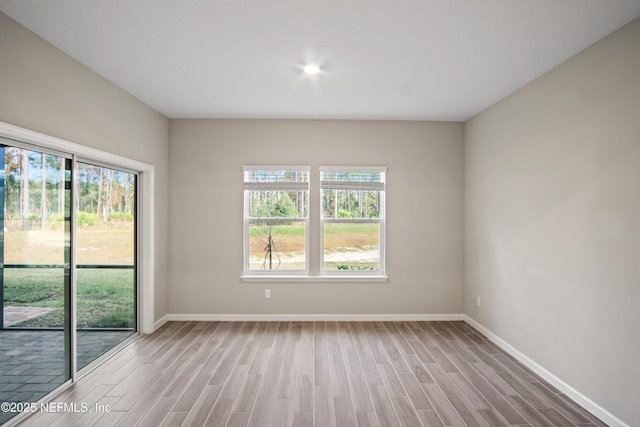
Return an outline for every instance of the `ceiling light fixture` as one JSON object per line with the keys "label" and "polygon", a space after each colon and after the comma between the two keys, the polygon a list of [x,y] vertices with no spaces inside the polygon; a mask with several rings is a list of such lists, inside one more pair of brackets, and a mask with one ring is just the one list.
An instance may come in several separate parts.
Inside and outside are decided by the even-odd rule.
{"label": "ceiling light fixture", "polygon": [[306,74],[311,75],[316,75],[320,73],[320,68],[318,65],[314,64],[308,64],[303,67],[303,70]]}

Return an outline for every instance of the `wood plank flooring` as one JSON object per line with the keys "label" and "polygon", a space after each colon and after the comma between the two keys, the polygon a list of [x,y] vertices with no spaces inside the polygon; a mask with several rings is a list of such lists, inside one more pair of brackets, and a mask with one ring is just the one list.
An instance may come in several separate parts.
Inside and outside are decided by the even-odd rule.
{"label": "wood plank flooring", "polygon": [[110,412],[62,413],[37,413],[20,424],[31,426],[302,426],[582,426],[605,426],[600,421],[504,352],[464,322],[169,322],[153,334],[140,337],[111,359],[52,400],[58,402],[110,406]]}

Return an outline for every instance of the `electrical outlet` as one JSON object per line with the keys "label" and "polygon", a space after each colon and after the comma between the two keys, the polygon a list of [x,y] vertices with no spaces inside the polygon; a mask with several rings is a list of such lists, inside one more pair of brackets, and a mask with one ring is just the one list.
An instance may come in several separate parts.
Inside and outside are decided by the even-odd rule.
{"label": "electrical outlet", "polygon": [[478,307],[481,306],[481,300],[480,296],[477,296],[477,305]]}
{"label": "electrical outlet", "polygon": [[271,297],[271,290],[269,289],[265,289],[265,299],[270,299]]}

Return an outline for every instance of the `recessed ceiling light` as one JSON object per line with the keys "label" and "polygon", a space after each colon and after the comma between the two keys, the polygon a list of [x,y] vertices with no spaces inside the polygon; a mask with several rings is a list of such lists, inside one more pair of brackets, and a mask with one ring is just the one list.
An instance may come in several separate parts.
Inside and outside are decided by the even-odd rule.
{"label": "recessed ceiling light", "polygon": [[303,70],[306,74],[311,75],[315,75],[320,73],[320,68],[318,65],[314,64],[308,64],[303,67]]}

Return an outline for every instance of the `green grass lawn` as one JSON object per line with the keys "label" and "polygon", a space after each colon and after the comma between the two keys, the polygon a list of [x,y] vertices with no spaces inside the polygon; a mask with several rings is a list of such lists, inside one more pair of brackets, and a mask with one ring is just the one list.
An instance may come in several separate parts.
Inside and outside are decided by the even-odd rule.
{"label": "green grass lawn", "polygon": [[[77,328],[131,328],[135,327],[134,316],[134,270],[98,269],[79,269],[77,279]],[[33,269],[4,269],[4,306],[13,306],[52,307],[54,311],[22,323],[14,325],[14,327],[62,327],[64,318],[63,269]]]}

